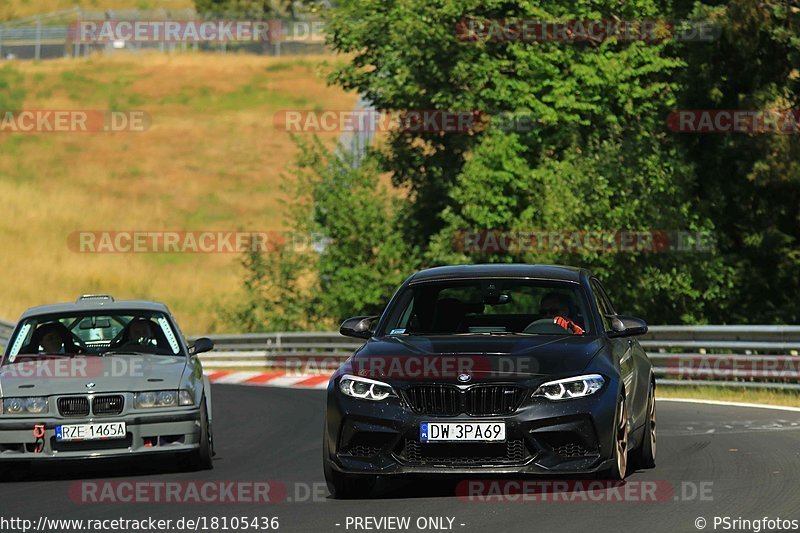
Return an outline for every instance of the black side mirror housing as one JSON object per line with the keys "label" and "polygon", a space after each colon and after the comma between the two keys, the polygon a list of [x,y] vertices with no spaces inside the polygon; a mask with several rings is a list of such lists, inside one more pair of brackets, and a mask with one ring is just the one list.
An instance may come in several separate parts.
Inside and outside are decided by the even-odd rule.
{"label": "black side mirror housing", "polygon": [[635,336],[647,334],[648,330],[648,327],[645,321],[639,318],[622,315],[617,315],[612,318],[612,331],[608,332],[608,336],[614,338]]}
{"label": "black side mirror housing", "polygon": [[346,319],[341,325],[339,331],[341,335],[351,337],[363,339],[368,339],[374,334],[373,323],[380,317],[376,316],[359,316]]}
{"label": "black side mirror housing", "polygon": [[195,355],[213,350],[214,344],[212,340],[203,336],[202,338],[196,339],[189,347],[189,351],[190,355]]}

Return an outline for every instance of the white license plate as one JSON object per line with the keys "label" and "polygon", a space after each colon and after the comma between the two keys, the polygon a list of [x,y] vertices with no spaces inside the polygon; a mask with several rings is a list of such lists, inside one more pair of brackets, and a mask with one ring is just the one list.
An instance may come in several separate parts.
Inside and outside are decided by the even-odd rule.
{"label": "white license plate", "polygon": [[506,440],[505,427],[505,422],[445,422],[425,422],[420,424],[420,442],[493,442]]}
{"label": "white license plate", "polygon": [[69,425],[56,426],[56,440],[61,441],[98,440],[107,439],[121,439],[126,437],[126,422],[114,422],[112,423]]}

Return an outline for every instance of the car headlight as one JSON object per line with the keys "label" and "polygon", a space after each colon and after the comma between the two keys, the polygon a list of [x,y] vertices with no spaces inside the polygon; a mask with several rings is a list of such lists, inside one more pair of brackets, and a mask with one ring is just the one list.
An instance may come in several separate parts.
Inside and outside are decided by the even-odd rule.
{"label": "car headlight", "polygon": [[186,390],[179,390],[179,404],[182,406],[194,406],[194,400],[190,392]]}
{"label": "car headlight", "polygon": [[535,397],[544,397],[550,400],[563,400],[588,396],[598,391],[603,387],[605,380],[601,375],[595,374],[591,374],[552,381],[542,384],[533,395]]}
{"label": "car headlight", "polygon": [[180,406],[194,405],[194,402],[189,392],[184,390],[179,391],[175,390],[166,390],[164,391],[152,391],[136,393],[134,396],[134,407],[138,409],[160,408],[164,408]]}
{"label": "car headlight", "polygon": [[49,403],[46,397],[21,397],[19,398],[7,398],[0,400],[0,414],[23,415],[31,414],[35,415],[46,414],[49,412]]}
{"label": "car headlight", "polygon": [[350,375],[344,375],[339,382],[339,389],[345,395],[360,399],[378,401],[383,400],[391,396],[396,396],[396,394],[391,386],[385,383],[366,378]]}

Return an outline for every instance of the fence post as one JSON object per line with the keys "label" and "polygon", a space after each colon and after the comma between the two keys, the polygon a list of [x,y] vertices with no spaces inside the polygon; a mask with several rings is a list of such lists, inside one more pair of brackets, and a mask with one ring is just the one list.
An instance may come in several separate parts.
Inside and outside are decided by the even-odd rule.
{"label": "fence post", "polygon": [[0,26],[0,59],[1,61],[3,57],[2,53],[3,41],[3,30],[4,28]]}
{"label": "fence post", "polygon": [[36,33],[35,56],[36,61],[41,59],[41,51],[42,29],[42,22],[41,17],[37,17]]}
{"label": "fence post", "polygon": [[[74,27],[75,29],[74,35],[71,37],[74,39],[73,44],[73,57],[76,58],[80,56],[80,23],[82,19],[82,10],[78,7],[76,7],[76,11],[77,17],[76,22]],[[69,37],[69,30],[68,28],[68,39]]]}

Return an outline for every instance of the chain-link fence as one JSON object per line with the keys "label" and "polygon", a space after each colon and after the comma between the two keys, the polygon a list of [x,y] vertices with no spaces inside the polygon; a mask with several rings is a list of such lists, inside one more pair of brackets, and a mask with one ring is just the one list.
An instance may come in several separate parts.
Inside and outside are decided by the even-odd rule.
{"label": "chain-link fence", "polygon": [[[295,20],[277,19],[265,21],[248,21],[227,17],[213,21],[222,23],[257,22],[269,27],[269,35],[263,39],[256,38],[242,39],[231,33],[228,37],[204,38],[202,24],[212,22],[208,17],[202,17],[193,10],[117,10],[93,11],[76,9],[56,12],[0,23],[0,59],[46,59],[87,56],[94,52],[108,53],[154,51],[169,53],[189,50],[223,53],[246,53],[275,56],[288,55],[318,54],[326,51],[322,24],[320,20],[304,19]],[[163,28],[165,24],[172,24],[178,31],[170,37],[168,33],[159,33],[159,27]],[[89,27],[94,32],[86,32]]]}

